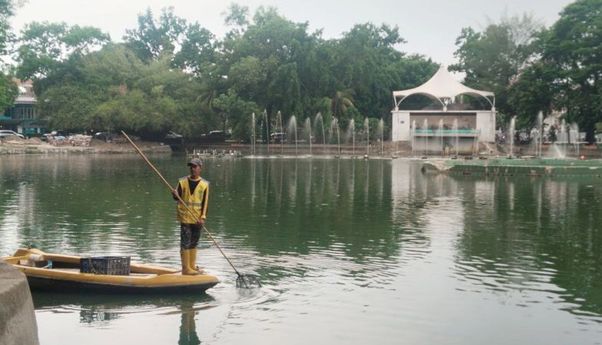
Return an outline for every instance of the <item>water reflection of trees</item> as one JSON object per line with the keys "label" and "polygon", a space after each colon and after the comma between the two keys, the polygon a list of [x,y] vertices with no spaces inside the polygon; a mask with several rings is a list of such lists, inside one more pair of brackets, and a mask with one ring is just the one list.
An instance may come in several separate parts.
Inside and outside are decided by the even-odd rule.
{"label": "water reflection of trees", "polygon": [[490,180],[475,180],[471,178],[454,177],[464,194],[465,229],[458,243],[458,274],[476,284],[482,284],[488,288],[504,291],[518,289],[534,290],[560,297],[566,304],[564,308],[576,313],[587,312],[602,316],[602,296],[599,291],[602,281],[602,274],[599,269],[602,262],[602,186],[599,179],[586,179],[578,177],[568,177],[564,179],[526,178],[498,178]]}
{"label": "water reflection of trees", "polygon": [[[228,205],[217,210],[211,209],[212,225],[229,237],[240,238],[244,245],[264,256],[290,255],[303,256],[319,253],[332,257],[362,263],[396,256],[399,248],[399,229],[391,227],[391,166],[387,161],[303,159],[282,159],[278,160],[244,160],[235,162],[219,176],[212,176],[212,184],[219,194],[212,193],[212,205]],[[219,223],[215,224],[215,217],[219,217]]]}
{"label": "water reflection of trees", "polygon": [[426,231],[429,227],[429,223],[433,221],[433,217],[439,217],[441,198],[456,197],[458,193],[458,185],[441,175],[424,175],[421,171],[421,161],[393,160],[392,188],[393,198],[392,196],[393,209],[392,213],[393,223],[402,230],[401,237],[401,245],[405,247],[402,251],[404,261],[422,259],[431,251],[432,235]]}
{"label": "water reflection of trees", "polygon": [[[157,249],[173,242],[174,234],[174,217],[173,204],[161,183],[147,183],[153,176],[138,158],[131,156],[67,156],[7,157],[0,166],[0,185],[3,191],[0,195],[0,209],[9,210],[0,214],[0,226],[6,226],[6,217],[13,217],[12,227],[17,230],[19,246],[33,244],[46,250],[77,252],[113,252],[130,253],[136,248],[143,259],[147,248]],[[187,172],[182,167],[182,175]],[[15,248],[5,248],[11,252]]]}

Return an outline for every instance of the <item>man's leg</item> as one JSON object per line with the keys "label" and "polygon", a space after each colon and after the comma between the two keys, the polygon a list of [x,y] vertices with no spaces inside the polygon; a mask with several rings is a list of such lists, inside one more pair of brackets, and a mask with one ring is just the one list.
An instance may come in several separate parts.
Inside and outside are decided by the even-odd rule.
{"label": "man's leg", "polygon": [[197,247],[200,237],[201,228],[200,226],[195,224],[191,228],[191,246],[189,258],[189,265],[190,269],[196,271],[194,272],[202,273],[202,270],[198,269],[197,264],[196,266],[197,251]]}
{"label": "man's leg", "polygon": [[191,224],[181,224],[181,251],[182,273],[184,275],[195,275],[199,273],[192,268],[190,264],[191,260],[191,248],[193,248],[194,240],[194,232],[192,228],[194,226]]}

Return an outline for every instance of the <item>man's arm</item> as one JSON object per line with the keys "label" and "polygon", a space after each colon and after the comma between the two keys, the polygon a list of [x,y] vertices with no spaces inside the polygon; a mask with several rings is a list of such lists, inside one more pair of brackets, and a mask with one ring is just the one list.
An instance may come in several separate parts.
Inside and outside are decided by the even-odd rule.
{"label": "man's arm", "polygon": [[179,201],[178,195],[181,199],[182,195],[182,190],[180,185],[179,182],[176,189],[172,191],[172,196],[174,200]]}
{"label": "man's arm", "polygon": [[203,224],[207,217],[208,201],[209,190],[209,186],[207,186],[203,194],[202,206],[201,215],[201,219],[203,222]]}

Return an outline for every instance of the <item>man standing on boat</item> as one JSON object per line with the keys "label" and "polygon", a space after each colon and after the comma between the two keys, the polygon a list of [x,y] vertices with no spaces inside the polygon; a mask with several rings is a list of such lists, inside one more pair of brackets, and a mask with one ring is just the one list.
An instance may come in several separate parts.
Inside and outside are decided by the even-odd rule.
{"label": "man standing on boat", "polygon": [[200,177],[203,163],[199,158],[193,158],[187,164],[190,169],[190,175],[179,179],[176,190],[173,191],[174,199],[178,200],[178,196],[185,204],[179,201],[177,207],[177,218],[180,223],[180,227],[182,274],[187,275],[197,275],[201,272],[196,266],[197,247],[199,240],[201,230],[205,222],[207,214],[209,187],[209,182]]}

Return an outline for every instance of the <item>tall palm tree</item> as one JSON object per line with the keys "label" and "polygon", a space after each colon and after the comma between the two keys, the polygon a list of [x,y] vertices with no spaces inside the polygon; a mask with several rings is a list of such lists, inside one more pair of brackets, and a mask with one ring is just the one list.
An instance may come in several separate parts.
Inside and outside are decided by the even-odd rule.
{"label": "tall palm tree", "polygon": [[332,113],[335,117],[340,118],[346,113],[349,108],[354,108],[353,92],[352,88],[340,91],[336,91],[333,97],[331,98],[330,103]]}

